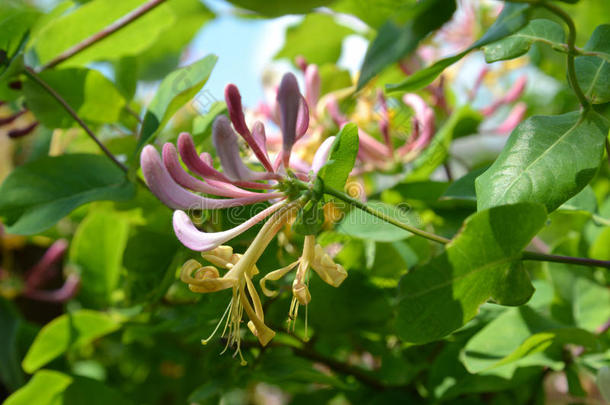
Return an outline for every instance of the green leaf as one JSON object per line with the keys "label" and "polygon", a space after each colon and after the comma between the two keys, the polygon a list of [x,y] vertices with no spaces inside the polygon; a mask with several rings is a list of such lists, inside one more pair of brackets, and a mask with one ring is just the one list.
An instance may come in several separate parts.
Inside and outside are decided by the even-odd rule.
{"label": "green leaf", "polygon": [[[127,271],[126,276],[126,289],[132,303],[146,302],[151,303],[157,300],[162,296],[174,277],[175,266],[172,266],[179,246],[177,239],[168,225],[166,233],[157,232],[147,227],[138,227],[128,240],[124,250],[123,259],[123,264]],[[171,223],[171,217],[167,215],[167,224]]]}
{"label": "green leaf", "polygon": [[[564,327],[542,316],[529,307],[525,306],[520,308],[511,308],[503,313],[483,328],[469,340],[460,356],[463,363],[469,372],[474,373],[494,374],[506,378],[511,378],[517,367],[521,367],[537,365],[560,369],[562,365],[561,360],[561,346],[569,343],[581,345],[591,348],[596,346],[596,337],[592,334],[581,329]],[[553,344],[556,350],[552,353],[547,351]]]}
{"label": "green leaf", "polygon": [[475,180],[478,177],[488,168],[486,167],[482,168],[476,169],[451,183],[440,198],[444,200],[458,200],[471,201],[476,203]]}
{"label": "green leaf", "polygon": [[157,39],[154,44],[136,57],[137,63],[136,74],[140,79],[150,81],[160,80],[177,67],[184,49],[194,38],[203,25],[215,16],[200,0],[173,0],[165,3],[171,10],[175,17],[174,23],[163,32]]}
{"label": "green leaf", "polygon": [[459,54],[443,59],[430,66],[419,71],[410,76],[402,82],[398,84],[392,84],[386,85],[386,91],[390,92],[399,91],[413,91],[421,88],[433,82],[444,69],[458,61],[471,51],[492,43],[508,36],[516,32],[528,23],[528,16],[530,9],[530,5],[526,4],[506,3],[502,11],[492,26],[488,29],[484,35],[467,49]]}
{"label": "green leaf", "polygon": [[349,175],[354,165],[359,146],[358,129],[355,124],[351,123],[343,127],[337,136],[332,146],[327,163],[318,171],[318,178],[322,181],[324,185],[337,190],[342,191]]}
{"label": "green leaf", "polygon": [[593,177],[600,163],[603,153],[605,138],[608,132],[608,128],[601,117],[594,112],[581,117],[577,112],[555,116],[534,116],[527,119],[514,130],[501,154],[488,170],[476,180],[477,200],[479,210],[499,205],[521,202],[532,202],[544,204],[550,213],[585,187]]}
{"label": "green leaf", "polygon": [[371,27],[377,29],[383,25],[388,19],[396,17],[397,10],[407,10],[415,5],[415,0],[378,0],[374,1],[348,0],[340,0],[334,2],[330,7],[334,10],[341,13],[351,14],[357,17]]}
{"label": "green leaf", "polygon": [[395,63],[415,50],[420,42],[431,32],[439,28],[451,18],[456,7],[455,0],[422,0],[412,7],[408,20],[403,24],[399,25],[392,21],[387,21],[379,30],[377,36],[370,44],[361,67],[357,88],[360,89],[374,77],[381,72],[389,65]]}
{"label": "green leaf", "polygon": [[[412,235],[410,232],[401,229],[359,209],[352,209],[343,219],[337,227],[336,231],[340,233],[356,237],[365,240],[369,240],[383,242],[392,242],[404,239]],[[367,205],[374,209],[400,221],[415,226],[419,225],[416,223],[417,215],[410,213],[411,207],[406,204],[398,206],[389,205],[379,201],[368,201]]]}
{"label": "green leaf", "polygon": [[30,381],[23,387],[11,395],[4,403],[4,405],[28,405],[32,404],[43,405],[52,405],[57,403],[55,399],[72,383],[72,377],[59,372],[50,370],[42,370],[36,373]]}
{"label": "green leaf", "polygon": [[70,405],[79,405],[85,403],[93,405],[104,405],[108,404],[123,405],[130,404],[116,391],[109,388],[99,381],[77,376],[70,376],[56,371],[48,370],[39,370],[28,383],[28,384],[12,395],[5,403],[11,405],[27,405],[31,404],[42,405],[53,405],[57,404]]}
{"label": "green leaf", "polygon": [[113,212],[103,211],[93,211],[80,223],[70,246],[69,258],[71,262],[79,267],[81,272],[81,287],[78,298],[87,305],[95,307],[102,307],[110,302],[110,296],[117,286],[120,273],[123,253],[126,248],[129,225],[126,217]]}
{"label": "green leaf", "polygon": [[11,172],[0,187],[0,213],[5,219],[6,231],[13,234],[35,234],[50,227],[78,206],[96,200],[112,200],[117,201],[131,199],[136,191],[134,185],[128,182],[124,174],[105,156],[86,154],[75,154],[56,157],[45,157],[18,167]]}
{"label": "green leaf", "polygon": [[162,129],[175,112],[195,96],[201,89],[208,79],[217,60],[216,55],[209,55],[204,58],[187,66],[181,68],[174,71],[165,78],[161,83],[154,97],[150,103],[146,112],[142,126],[138,146],[140,148],[152,140],[154,136]]}
{"label": "green leaf", "polygon": [[274,0],[261,1],[255,0],[229,0],[229,2],[238,7],[255,12],[267,17],[277,17],[288,14],[303,14],[308,12],[315,8],[326,6],[333,2],[330,0],[304,0],[296,1]]}
{"label": "green leaf", "polygon": [[109,334],[119,329],[121,323],[106,313],[83,309],[75,312],[61,315],[42,328],[29,349],[22,364],[23,368],[26,372],[31,373],[58,357],[70,349],[85,346],[100,337]]}
{"label": "green leaf", "polygon": [[[103,0],[94,0],[77,8],[72,12],[54,19],[37,33],[33,39],[32,47],[36,53],[40,65],[44,65],[59,55],[110,25],[120,18],[134,10],[143,4],[146,0],[126,0],[119,2],[110,2]],[[162,4],[110,35],[96,42],[92,45],[61,63],[61,67],[76,66],[83,66],[92,61],[107,60],[116,60],[126,56],[133,56],[154,45],[156,40],[163,31],[172,25],[175,19],[170,6]]]}
{"label": "green leaf", "polygon": [[333,91],[347,88],[352,86],[353,84],[350,71],[338,68],[335,64],[325,64],[320,66],[319,65],[320,83],[321,84],[320,91],[320,96],[322,96]]}
{"label": "green leaf", "polygon": [[594,332],[606,322],[610,317],[610,290],[606,287],[599,284],[594,281],[584,277],[577,278],[572,286],[573,290],[572,307],[575,324],[579,327],[589,331]]}
{"label": "green leaf", "polygon": [[474,214],[466,220],[460,233],[448,244],[445,252],[425,265],[411,270],[401,279],[398,294],[396,329],[399,336],[407,342],[422,343],[439,339],[462,326],[476,315],[479,307],[490,298],[503,305],[521,305],[529,299],[534,290],[520,260],[522,250],[544,224],[546,217],[545,209],[537,204],[517,204],[494,208]]}
{"label": "green leaf", "polygon": [[562,27],[557,23],[553,21],[544,19],[538,19],[528,22],[530,23],[516,33],[496,42],[483,47],[486,63],[516,58],[525,54],[528,52],[532,44],[537,42],[547,44],[556,49],[561,50],[565,40],[565,33]]}
{"label": "green leaf", "polygon": [[345,26],[338,24],[332,16],[327,14],[313,13],[308,15],[299,23],[288,27],[286,31],[284,45],[276,54],[273,59],[280,59],[285,58],[294,63],[295,56],[300,55],[304,56],[308,63],[313,63],[319,65],[326,63],[336,63],[341,53],[343,39],[347,36],[354,33],[353,30]]}
{"label": "green leaf", "polygon": [[18,51],[24,38],[33,24],[40,15],[40,12],[33,8],[15,8],[4,12],[0,20],[0,50],[4,51],[6,55],[10,58]]}
{"label": "green leaf", "polygon": [[411,181],[425,180],[446,160],[452,140],[456,138],[474,133],[476,133],[478,126],[483,118],[482,114],[474,110],[470,106],[465,105],[453,113],[450,117],[437,132],[428,146],[416,159],[413,163],[413,168],[411,173],[406,178]]}
{"label": "green leaf", "polygon": [[25,381],[23,373],[20,367],[19,353],[17,349],[17,337],[21,319],[16,309],[11,302],[3,298],[0,298],[0,329],[2,332],[0,335],[0,382],[11,391],[17,390]]}
{"label": "green leaf", "polygon": [[[40,78],[56,91],[85,122],[99,124],[117,122],[125,104],[125,100],[115,85],[98,71],[81,68],[47,70],[41,73]],[[28,80],[24,82],[23,90],[28,107],[43,124],[50,128],[70,128],[75,122],[56,99],[50,95],[34,81]]]}
{"label": "green leaf", "polygon": [[317,235],[320,231],[324,223],[324,218],[325,220],[323,205],[316,201],[310,200],[298,213],[292,226],[293,231],[302,235]]}
{"label": "green leaf", "polygon": [[600,53],[600,56],[580,56],[575,59],[575,69],[578,82],[583,91],[593,104],[600,104],[610,101],[610,39],[610,24],[605,24],[597,27],[588,41],[584,48],[585,51]]}
{"label": "green leaf", "polygon": [[597,207],[597,202],[595,194],[591,186],[588,185],[581,191],[573,197],[564,203],[559,207],[560,210],[569,211],[577,211],[586,212],[592,214],[596,213]]}

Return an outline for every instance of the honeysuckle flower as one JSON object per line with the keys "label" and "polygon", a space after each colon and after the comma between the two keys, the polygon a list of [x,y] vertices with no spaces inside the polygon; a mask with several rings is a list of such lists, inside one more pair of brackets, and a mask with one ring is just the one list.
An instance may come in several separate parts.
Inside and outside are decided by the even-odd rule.
{"label": "honeysuckle flower", "polygon": [[[248,327],[264,347],[276,333],[265,325],[261,302],[251,279],[258,273],[256,263],[270,242],[283,226],[289,223],[311,194],[302,195],[290,187],[294,178],[311,183],[327,159],[335,137],[328,137],[319,147],[310,165],[297,157],[291,158],[292,147],[307,132],[309,125],[309,110],[306,99],[299,91],[296,79],[292,74],[285,74],[277,91],[277,108],[282,138],[282,146],[272,160],[264,125],[260,120],[248,126],[242,108],[240,91],[233,85],[228,85],[224,94],[230,117],[218,116],[212,125],[212,140],[223,170],[216,170],[211,156],[206,153],[198,154],[192,137],[184,132],[178,138],[176,147],[168,143],[163,146],[162,157],[152,145],[146,146],[141,155],[142,172],[151,191],[164,203],[174,209],[173,226],[177,238],[188,248],[202,253],[202,257],[213,264],[207,267],[192,259],[184,264],[180,277],[195,293],[210,293],[227,289],[232,289],[232,297],[226,311],[210,338],[215,334],[224,320],[223,336],[227,338],[227,347],[234,346],[243,363],[240,346],[240,327],[243,311],[249,319]],[[197,228],[188,214],[189,210],[215,209],[249,205],[267,201],[273,204],[234,228],[217,232],[205,232]],[[308,236],[301,267],[295,283],[295,295],[301,304],[309,303],[308,292],[303,280],[310,265],[324,280],[336,286],[346,277],[345,271],[326,256],[322,250],[314,248],[315,237]],[[242,256],[224,244],[266,218],[269,218]],[[258,160],[263,170],[255,170],[242,160],[237,133],[241,136]],[[307,69],[309,73],[308,98],[315,103],[319,94],[316,83],[317,69]],[[298,307],[293,303],[292,315],[296,316]],[[227,269],[226,273],[221,276],[219,269]],[[182,167],[180,157],[189,172]]]}

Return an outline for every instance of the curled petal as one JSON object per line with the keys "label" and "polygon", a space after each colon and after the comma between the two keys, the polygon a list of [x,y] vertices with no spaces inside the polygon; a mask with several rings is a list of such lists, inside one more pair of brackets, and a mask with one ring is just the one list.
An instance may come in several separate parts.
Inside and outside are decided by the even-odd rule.
{"label": "curled petal", "polygon": [[220,277],[217,269],[212,266],[201,266],[201,264],[195,260],[189,260],[183,265],[180,276],[181,281],[188,284],[190,289],[194,292],[199,292],[203,293],[220,291],[226,289],[231,288],[236,285],[237,280],[229,278]]}
{"label": "curled petal", "polygon": [[231,239],[244,232],[268,216],[281,207],[284,204],[280,202],[269,207],[240,225],[229,230],[218,232],[208,233],[198,230],[192,222],[188,215],[182,211],[175,211],[173,217],[173,225],[175,233],[181,243],[190,249],[197,251],[209,251],[221,245]]}
{"label": "curled petal", "polygon": [[327,161],[333,144],[335,140],[335,136],[331,136],[326,139],[319,147],[314,156],[312,163],[312,171],[316,174]]}
{"label": "curled petal", "polygon": [[270,179],[276,177],[274,173],[255,172],[246,167],[241,158],[236,136],[227,118],[221,115],[214,121],[212,132],[213,142],[225,173],[232,181],[250,181]]}
{"label": "curled petal", "polygon": [[311,64],[306,67],[305,73],[305,99],[309,105],[314,106],[318,103],[320,92],[320,77],[319,73],[318,68],[315,64]]}
{"label": "curled petal", "polygon": [[165,204],[174,209],[214,209],[231,207],[245,205],[280,197],[282,193],[259,193],[249,197],[244,197],[229,199],[212,199],[199,196],[186,190],[174,181],[163,163],[159,154],[152,145],[147,145],[143,150],[141,156],[141,167],[147,184],[152,192]]}
{"label": "curled petal", "polygon": [[277,270],[272,271],[266,274],[259,282],[262,292],[268,297],[272,297],[276,296],[279,292],[270,290],[266,286],[266,281],[277,281],[285,275],[296,267],[299,263],[299,261],[296,261],[284,267]]}
{"label": "curled petal", "polygon": [[295,76],[291,73],[286,73],[283,77],[277,92],[277,102],[279,106],[280,118],[280,127],[282,132],[283,140],[282,158],[285,167],[289,167],[289,159],[291,150],[296,138],[298,112],[302,97],[299,91],[297,80]]}
{"label": "curled petal", "polygon": [[227,183],[222,182],[206,183],[192,176],[185,171],[180,164],[175,146],[170,143],[166,143],[163,147],[162,153],[163,161],[171,176],[178,184],[191,190],[226,197],[244,197],[257,195],[257,193],[241,189],[233,186]]}
{"label": "curled petal", "polygon": [[54,290],[47,291],[47,290],[26,289],[23,295],[28,298],[40,301],[53,302],[66,302],[76,295],[80,286],[80,277],[76,274],[69,274],[61,288]]}
{"label": "curled petal", "polygon": [[250,320],[248,327],[257,338],[262,346],[266,346],[269,342],[275,335],[275,332],[268,327],[261,318],[257,315],[255,311],[252,307],[245,294],[244,287],[240,284],[240,291],[239,298],[242,305],[246,313]]}
{"label": "curled petal", "polygon": [[315,245],[315,255],[314,259],[310,264],[314,270],[325,282],[334,287],[338,287],[343,282],[347,276],[347,273],[341,265],[335,263],[320,245]]}
{"label": "curled petal", "polygon": [[232,246],[223,245],[209,251],[207,252],[202,252],[202,257],[210,262],[216,266],[223,268],[227,268],[233,264],[234,255]]}

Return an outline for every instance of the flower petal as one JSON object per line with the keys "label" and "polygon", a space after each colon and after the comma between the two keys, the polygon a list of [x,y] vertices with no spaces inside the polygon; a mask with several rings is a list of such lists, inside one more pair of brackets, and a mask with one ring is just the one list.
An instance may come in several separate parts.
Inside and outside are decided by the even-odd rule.
{"label": "flower petal", "polygon": [[207,183],[200,180],[192,176],[185,171],[180,164],[175,146],[170,143],[166,143],[163,147],[162,153],[163,161],[171,176],[178,184],[191,190],[226,197],[243,197],[257,195],[257,193],[235,187],[228,183],[221,182]]}
{"label": "flower petal", "polygon": [[228,178],[234,181],[251,181],[273,179],[277,177],[274,173],[264,172],[255,172],[246,167],[242,160],[236,135],[231,127],[230,123],[226,116],[220,115],[214,122],[212,131],[212,135],[214,146],[219,157],[224,171]]}
{"label": "flower petal", "polygon": [[268,200],[282,196],[282,193],[259,193],[254,196],[229,199],[211,199],[197,195],[186,190],[176,183],[161,160],[159,154],[152,145],[147,145],[143,150],[141,156],[141,164],[143,173],[147,184],[152,192],[165,204],[174,209],[199,209],[197,210],[224,208],[245,205]]}
{"label": "flower petal", "polygon": [[335,140],[335,136],[331,136],[326,139],[319,147],[314,156],[312,163],[312,170],[316,175],[321,168],[328,160],[329,154],[333,144]]}
{"label": "flower petal", "polygon": [[244,139],[252,149],[258,159],[267,171],[273,171],[271,163],[266,153],[266,149],[264,145],[260,145],[253,136],[246,124],[241,101],[241,96],[237,87],[230,83],[225,89],[225,100],[227,104],[229,115],[235,129]]}
{"label": "flower petal", "polygon": [[306,133],[309,126],[309,117],[310,113],[309,111],[309,107],[305,98],[301,96],[297,118],[296,131],[296,140],[300,139]]}
{"label": "flower petal", "polygon": [[174,212],[173,221],[174,232],[181,243],[190,249],[197,251],[207,251],[215,248],[219,246],[250,228],[280,208],[284,204],[280,202],[269,207],[238,226],[226,231],[206,233],[197,229],[189,217],[185,212],[178,210]]}
{"label": "flower petal", "polygon": [[318,68],[315,64],[311,64],[306,67],[305,73],[305,99],[309,105],[314,106],[318,103],[319,99],[320,91],[320,77],[319,73]]}
{"label": "flower petal", "polygon": [[282,159],[285,167],[289,167],[289,160],[292,147],[296,139],[297,120],[302,96],[300,94],[296,77],[291,73],[286,73],[283,77],[277,92],[277,101],[279,106],[280,118],[280,126],[283,138]]}
{"label": "flower petal", "polygon": [[412,93],[408,93],[403,96],[403,102],[412,108],[415,113],[414,119],[416,120],[418,131],[418,135],[410,149],[415,150],[423,149],[430,141],[434,135],[435,127],[434,120],[435,120],[433,108],[432,110],[419,95]]}

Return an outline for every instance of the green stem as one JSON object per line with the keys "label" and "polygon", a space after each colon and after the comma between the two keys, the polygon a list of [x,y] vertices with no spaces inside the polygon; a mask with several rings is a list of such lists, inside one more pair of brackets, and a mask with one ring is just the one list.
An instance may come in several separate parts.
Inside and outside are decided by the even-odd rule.
{"label": "green stem", "polygon": [[333,189],[327,186],[324,186],[324,193],[331,195],[338,199],[343,201],[368,213],[382,220],[414,234],[439,243],[446,244],[451,240],[438,235],[424,231],[399,221],[389,216],[384,213],[374,209],[358,200],[351,197],[342,192]]}
{"label": "green stem", "polygon": [[590,106],[590,103],[578,83],[575,70],[574,55],[579,54],[575,46],[576,34],[576,27],[571,17],[564,10],[557,6],[542,0],[540,5],[555,14],[563,20],[568,27],[568,36],[567,41],[568,51],[567,58],[568,80],[580,103],[583,109],[587,110]]}
{"label": "green stem", "polygon": [[27,76],[35,82],[41,87],[63,107],[66,111],[83,129],[89,136],[99,147],[120,169],[126,173],[128,172],[128,168],[119,161],[96,136],[83,120],[79,117],[75,111],[66,101],[66,100],[41,78],[36,73],[32,68],[26,66],[24,70]]}
{"label": "green stem", "polygon": [[[369,206],[364,203],[328,186],[324,186],[324,193],[334,197],[366,212],[393,225],[429,240],[444,244],[448,244],[451,240],[443,237],[411,226],[395,219]],[[561,256],[541,253],[529,252],[527,251],[522,254],[521,260],[542,261],[553,262],[577,265],[606,268],[610,269],[610,261],[606,261],[593,259],[567,256]],[[302,188],[307,189],[309,188],[306,183],[298,182],[297,184]]]}
{"label": "green stem", "polygon": [[541,261],[580,265],[596,267],[601,267],[610,269],[610,261],[606,261],[587,258],[554,255],[525,251],[522,255],[522,260]]}

